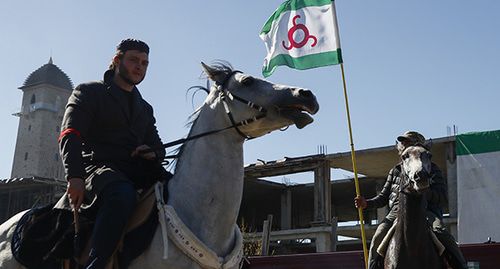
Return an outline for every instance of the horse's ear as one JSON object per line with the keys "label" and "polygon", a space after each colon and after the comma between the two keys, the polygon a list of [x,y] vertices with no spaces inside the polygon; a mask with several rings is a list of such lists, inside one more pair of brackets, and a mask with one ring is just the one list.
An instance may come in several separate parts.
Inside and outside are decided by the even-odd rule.
{"label": "horse's ear", "polygon": [[217,69],[205,64],[206,63],[201,62],[202,67],[204,72],[205,72],[209,79],[210,79],[220,85],[222,85],[226,80],[229,74],[226,72],[222,70]]}
{"label": "horse's ear", "polygon": [[432,139],[429,139],[425,141],[423,146],[428,150],[430,150],[432,147],[433,143]]}

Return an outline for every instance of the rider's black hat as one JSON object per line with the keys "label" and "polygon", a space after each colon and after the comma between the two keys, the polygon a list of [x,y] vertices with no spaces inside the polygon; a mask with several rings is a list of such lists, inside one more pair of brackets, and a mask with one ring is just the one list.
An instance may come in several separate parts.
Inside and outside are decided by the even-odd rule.
{"label": "rider's black hat", "polygon": [[118,44],[116,50],[124,53],[128,50],[137,50],[141,52],[146,52],[144,53],[149,54],[149,46],[144,42],[140,40],[136,39],[129,38],[123,40]]}
{"label": "rider's black hat", "polygon": [[397,140],[401,142],[406,141],[410,142],[413,144],[422,144],[422,146],[425,142],[425,137],[421,134],[415,131],[407,131],[402,135],[397,137]]}

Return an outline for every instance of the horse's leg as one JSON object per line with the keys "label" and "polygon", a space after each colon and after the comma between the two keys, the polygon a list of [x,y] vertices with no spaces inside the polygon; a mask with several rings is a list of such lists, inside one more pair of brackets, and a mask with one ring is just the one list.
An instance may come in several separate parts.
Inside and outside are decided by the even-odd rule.
{"label": "horse's leg", "polygon": [[26,269],[22,265],[18,263],[13,256],[11,250],[11,242],[14,231],[19,220],[27,211],[24,211],[17,214],[2,224],[0,226],[0,268],[5,269]]}

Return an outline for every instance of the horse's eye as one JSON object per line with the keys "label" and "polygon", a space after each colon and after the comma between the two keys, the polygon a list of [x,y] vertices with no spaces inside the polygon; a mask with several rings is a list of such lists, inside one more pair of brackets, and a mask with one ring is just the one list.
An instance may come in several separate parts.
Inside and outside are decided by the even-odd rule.
{"label": "horse's eye", "polygon": [[404,160],[408,158],[409,158],[409,154],[407,153],[403,155],[402,156],[403,161]]}
{"label": "horse's eye", "polygon": [[241,82],[243,85],[248,86],[252,84],[254,80],[254,78],[249,76],[244,78],[243,78]]}

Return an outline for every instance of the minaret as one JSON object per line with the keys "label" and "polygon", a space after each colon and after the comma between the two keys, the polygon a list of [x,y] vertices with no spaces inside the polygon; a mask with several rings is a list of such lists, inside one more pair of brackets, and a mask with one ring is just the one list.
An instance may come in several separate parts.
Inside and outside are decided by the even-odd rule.
{"label": "minaret", "polygon": [[33,177],[52,178],[60,180],[64,180],[63,166],[59,155],[58,144],[58,137],[65,106],[70,95],[73,89],[73,84],[67,75],[53,63],[52,57],[50,57],[49,62],[30,74],[23,84],[19,89],[23,91],[22,106],[20,113],[13,114],[20,118],[15,151],[12,169],[11,178],[28,177]]}

